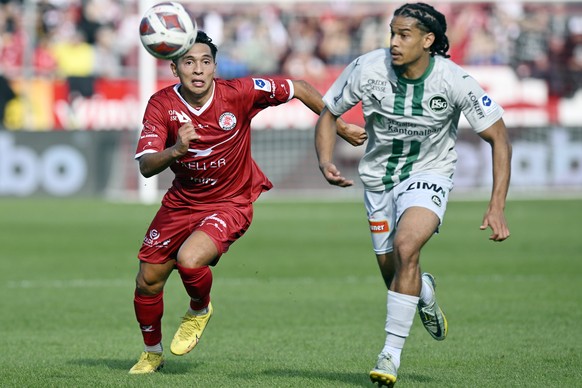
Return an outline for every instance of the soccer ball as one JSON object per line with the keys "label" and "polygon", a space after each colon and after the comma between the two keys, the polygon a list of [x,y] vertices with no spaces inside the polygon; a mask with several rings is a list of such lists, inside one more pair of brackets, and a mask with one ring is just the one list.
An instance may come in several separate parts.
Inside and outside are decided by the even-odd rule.
{"label": "soccer ball", "polygon": [[152,55],[157,58],[169,60],[175,59],[183,55],[192,47],[195,42],[198,28],[196,22],[185,9],[182,4],[175,2],[165,2],[156,5],[148,9],[141,20],[140,25],[140,38],[141,42],[147,51]]}

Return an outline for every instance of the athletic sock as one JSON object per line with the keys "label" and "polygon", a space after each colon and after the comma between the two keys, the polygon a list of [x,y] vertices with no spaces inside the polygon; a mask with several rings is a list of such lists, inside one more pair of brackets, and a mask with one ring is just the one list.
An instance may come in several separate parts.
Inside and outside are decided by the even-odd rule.
{"label": "athletic sock", "polygon": [[145,351],[147,352],[158,353],[163,353],[163,347],[161,342],[156,345],[150,346],[146,345],[145,347]]}
{"label": "athletic sock", "polygon": [[163,298],[163,292],[152,296],[139,294],[136,289],[134,296],[134,304],[135,314],[141,330],[145,345],[148,346],[154,346],[160,343],[162,339],[162,334],[161,323],[164,309]]}
{"label": "athletic sock", "polygon": [[201,310],[207,307],[210,301],[210,292],[213,279],[211,269],[207,266],[196,268],[187,268],[178,264],[177,267],[186,291],[191,299],[189,308],[194,311]]}
{"label": "athletic sock", "polygon": [[192,314],[193,315],[203,315],[207,314],[209,310],[208,306],[205,307],[205,308],[198,310],[194,310],[191,308],[188,309],[188,313]]}
{"label": "athletic sock", "polygon": [[432,301],[434,297],[434,291],[432,287],[423,279],[422,279],[421,283],[420,300],[426,305],[430,304]]}
{"label": "athletic sock", "polygon": [[405,341],[409,334],[413,321],[415,315],[419,297],[388,291],[387,300],[387,316],[385,329],[387,334],[385,344],[381,354],[390,354],[395,367],[399,368],[401,354]]}

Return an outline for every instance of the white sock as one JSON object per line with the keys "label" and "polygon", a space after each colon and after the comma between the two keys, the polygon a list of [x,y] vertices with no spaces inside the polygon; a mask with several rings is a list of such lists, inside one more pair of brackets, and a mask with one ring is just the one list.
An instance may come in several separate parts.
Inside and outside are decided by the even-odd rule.
{"label": "white sock", "polygon": [[190,308],[188,310],[189,314],[194,315],[203,315],[207,314],[209,310],[207,305],[207,307],[204,308],[200,310],[194,310]]}
{"label": "white sock", "polygon": [[163,353],[163,349],[162,344],[161,342],[156,345],[152,346],[145,345],[145,351],[148,352],[159,353]]}
{"label": "white sock", "polygon": [[427,283],[423,278],[421,282],[420,301],[421,299],[424,304],[430,304],[432,301],[434,297],[434,292],[433,288],[429,285]]}
{"label": "white sock", "polygon": [[399,368],[401,354],[405,341],[409,334],[417,308],[419,297],[402,294],[391,291],[388,291],[387,302],[387,316],[385,329],[387,334],[385,344],[381,354],[390,354],[395,367]]}

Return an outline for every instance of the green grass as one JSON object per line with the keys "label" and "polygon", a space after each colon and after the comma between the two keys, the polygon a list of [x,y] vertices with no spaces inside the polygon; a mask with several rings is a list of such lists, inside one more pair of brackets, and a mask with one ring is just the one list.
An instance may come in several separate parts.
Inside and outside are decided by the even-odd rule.
{"label": "green grass", "polygon": [[[133,313],[133,281],[137,268],[136,253],[156,206],[116,204],[93,200],[0,199],[0,387],[351,387],[370,386],[367,374],[384,342],[385,290],[375,264],[363,208],[361,203],[258,202],[252,227],[223,257],[214,271],[213,301],[216,312],[199,346],[185,357],[168,356],[163,372],[148,376],[129,376],[127,372],[142,350],[141,336]],[[582,238],[580,234],[581,201],[511,201],[506,210],[513,236],[504,243],[492,243],[479,228],[485,202],[451,202],[441,232],[423,249],[422,266],[437,276],[439,300],[449,319],[449,337],[443,343],[432,340],[416,319],[405,348],[397,386],[402,387],[453,387],[582,386]],[[177,275],[173,274],[165,291],[164,342],[166,350],[188,302]]]}

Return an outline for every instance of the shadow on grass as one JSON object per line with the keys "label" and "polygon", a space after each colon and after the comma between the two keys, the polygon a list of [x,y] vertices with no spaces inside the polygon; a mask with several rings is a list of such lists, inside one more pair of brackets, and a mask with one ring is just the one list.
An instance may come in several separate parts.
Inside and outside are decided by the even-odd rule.
{"label": "shadow on grass", "polygon": [[[371,382],[366,372],[359,373],[349,372],[314,371],[310,370],[303,370],[285,368],[281,369],[268,369],[263,372],[266,375],[287,378],[299,378],[323,380],[327,380],[336,384],[341,383],[342,385],[355,386],[370,386]],[[434,383],[434,379],[427,375],[415,373],[407,373],[402,376],[399,382],[422,384],[429,384]]]}
{"label": "shadow on grass", "polygon": [[[68,363],[85,367],[116,370],[127,371],[135,364],[136,360],[120,359],[109,359],[105,358],[95,359],[89,359],[84,359],[72,360]],[[185,361],[172,360],[170,363],[167,360],[164,366],[159,373],[175,375],[184,375],[190,373],[199,368],[205,363],[203,362],[198,362],[195,364]]]}
{"label": "shadow on grass", "polygon": [[356,386],[362,386],[369,385],[370,381],[368,377],[365,373],[343,372],[322,371],[302,370],[286,368],[279,369],[268,369],[262,372],[266,375],[284,378],[300,378],[311,379],[328,380],[335,383],[339,383]]}

